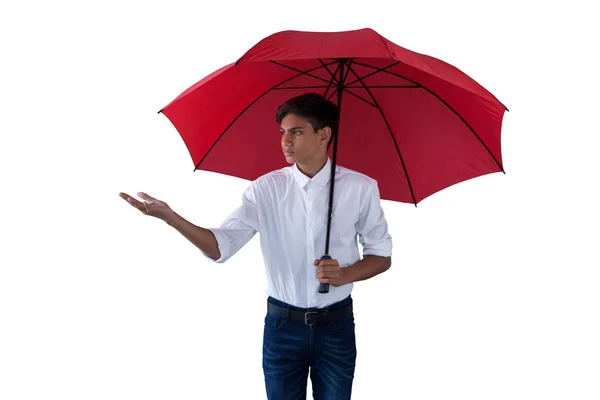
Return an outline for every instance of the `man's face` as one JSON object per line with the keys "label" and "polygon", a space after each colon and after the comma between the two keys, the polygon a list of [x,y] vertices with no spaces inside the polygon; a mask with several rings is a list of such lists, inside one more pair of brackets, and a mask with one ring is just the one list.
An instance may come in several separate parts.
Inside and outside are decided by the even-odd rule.
{"label": "man's face", "polygon": [[321,154],[327,150],[327,142],[331,132],[330,128],[326,127],[316,132],[314,130],[311,124],[305,119],[294,114],[288,114],[281,122],[281,144],[286,161],[291,164],[296,163],[303,165],[309,164],[313,160],[320,158]]}

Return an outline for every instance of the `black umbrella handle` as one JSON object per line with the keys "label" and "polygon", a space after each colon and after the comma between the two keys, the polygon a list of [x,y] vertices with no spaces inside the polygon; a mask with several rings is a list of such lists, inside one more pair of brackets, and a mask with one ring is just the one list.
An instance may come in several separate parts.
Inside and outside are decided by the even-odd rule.
{"label": "black umbrella handle", "polygon": [[[320,283],[319,286],[318,292],[323,294],[329,292],[329,289],[330,285],[326,283]],[[333,258],[329,255],[323,255],[321,258],[321,260],[330,260]]]}

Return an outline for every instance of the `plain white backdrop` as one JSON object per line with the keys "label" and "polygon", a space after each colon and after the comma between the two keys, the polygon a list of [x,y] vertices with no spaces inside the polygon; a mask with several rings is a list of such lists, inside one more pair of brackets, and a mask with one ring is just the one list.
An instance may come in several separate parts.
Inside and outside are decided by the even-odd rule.
{"label": "plain white backdrop", "polygon": [[443,190],[415,206],[383,201],[394,244],[393,266],[386,274],[356,284],[354,291],[358,353],[353,399],[600,399],[600,279],[598,189],[598,60],[596,20],[586,2],[493,2],[319,1],[287,2],[263,0],[251,2],[110,1],[100,2],[15,2],[3,5],[0,17],[0,164],[2,217],[0,223],[0,399],[266,399],[261,362],[262,330],[266,304],[264,270],[257,236],[224,266],[208,262],[193,245],[161,221],[142,215],[117,195],[144,191],[167,202],[173,209],[199,226],[215,227],[239,204],[246,180],[193,170],[193,163],[177,131],[158,110],[205,75],[235,60],[263,37],[281,30],[337,31],[369,27],[403,47],[448,61],[480,82],[511,109],[504,117],[502,144],[505,174],[492,174]]}

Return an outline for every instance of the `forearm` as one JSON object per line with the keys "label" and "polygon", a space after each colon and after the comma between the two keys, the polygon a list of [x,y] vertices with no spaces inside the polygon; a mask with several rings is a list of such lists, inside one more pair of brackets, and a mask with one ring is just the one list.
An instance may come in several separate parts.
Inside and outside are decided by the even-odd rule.
{"label": "forearm", "polygon": [[349,283],[369,279],[389,269],[391,265],[391,257],[384,257],[372,255],[368,255],[356,263],[348,267],[342,268],[342,273],[344,276],[344,282]]}
{"label": "forearm", "polygon": [[193,224],[174,212],[169,217],[164,219],[166,223],[174,228],[205,254],[209,257],[216,260],[220,258],[221,254],[219,250],[217,240],[211,231]]}

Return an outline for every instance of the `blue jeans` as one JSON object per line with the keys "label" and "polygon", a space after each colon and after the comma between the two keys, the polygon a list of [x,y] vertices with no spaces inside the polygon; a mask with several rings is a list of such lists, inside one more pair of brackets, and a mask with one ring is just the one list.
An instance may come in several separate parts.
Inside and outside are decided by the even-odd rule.
{"label": "blue jeans", "polygon": [[[333,321],[323,325],[307,325],[303,322],[282,318],[267,312],[265,319],[263,345],[263,369],[268,400],[305,400],[307,393],[307,377],[310,372],[314,400],[343,400],[350,399],[356,359],[355,327],[353,314],[341,320]],[[344,300],[329,306],[329,311],[353,303],[350,296]],[[292,309],[301,310],[269,296],[268,301],[277,305]]]}

